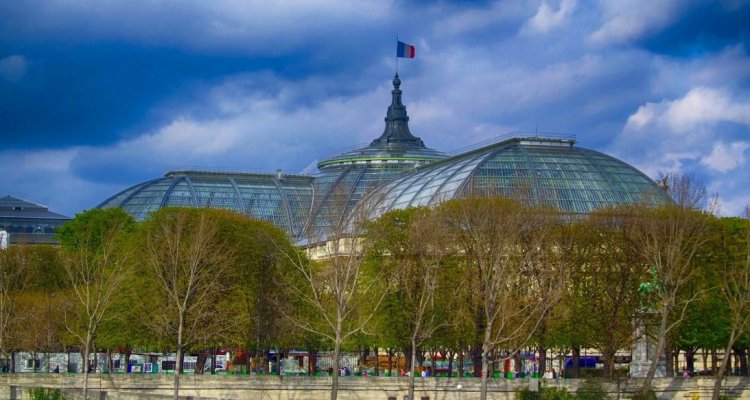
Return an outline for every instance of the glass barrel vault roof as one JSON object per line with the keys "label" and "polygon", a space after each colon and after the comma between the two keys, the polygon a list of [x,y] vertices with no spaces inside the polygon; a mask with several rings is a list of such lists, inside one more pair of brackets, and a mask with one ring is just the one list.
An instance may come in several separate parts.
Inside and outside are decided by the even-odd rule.
{"label": "glass barrel vault roof", "polygon": [[99,208],[121,207],[135,218],[139,220],[145,219],[149,213],[157,210],[162,207],[175,206],[225,208],[270,222],[280,227],[293,236],[299,235],[309,214],[312,200],[312,178],[308,176],[272,174],[237,173],[220,173],[200,171],[175,171],[167,173],[164,177],[133,186],[111,197],[100,204]]}

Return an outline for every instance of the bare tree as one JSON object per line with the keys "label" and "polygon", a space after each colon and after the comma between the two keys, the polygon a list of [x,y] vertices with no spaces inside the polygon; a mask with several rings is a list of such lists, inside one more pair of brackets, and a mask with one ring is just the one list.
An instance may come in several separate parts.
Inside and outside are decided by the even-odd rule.
{"label": "bare tree", "polygon": [[[376,271],[367,271],[363,264],[363,255],[367,253],[367,242],[362,239],[365,222],[369,214],[366,205],[360,206],[347,213],[347,196],[339,194],[332,197],[331,206],[321,211],[320,217],[327,229],[312,228],[308,235],[307,257],[301,252],[292,253],[285,249],[280,249],[288,259],[293,270],[285,277],[286,287],[302,305],[302,312],[294,314],[285,310],[279,310],[297,327],[331,341],[334,347],[333,364],[334,373],[332,377],[330,399],[336,400],[338,392],[338,373],[342,344],[350,337],[364,331],[385,296],[378,283],[383,273]],[[374,205],[375,201],[367,203]]]}
{"label": "bare tree", "polygon": [[[555,220],[554,213],[543,210],[533,210],[511,200],[495,197],[456,200],[444,203],[438,208],[445,231],[454,239],[456,253],[461,256],[466,266],[467,279],[475,281],[473,299],[467,302],[480,309],[477,326],[481,328],[482,351],[481,400],[487,400],[487,377],[489,370],[489,356],[497,349],[519,349],[528,342],[545,313],[559,297],[564,287],[563,270],[560,263],[554,261],[555,247],[551,239]],[[550,274],[558,279],[536,279],[537,284],[543,281],[550,286],[543,287],[532,284],[530,274]]]}
{"label": "bare tree", "polygon": [[74,336],[80,345],[83,359],[84,399],[88,398],[89,369],[88,362],[99,329],[102,323],[114,317],[108,312],[131,269],[128,253],[123,250],[121,234],[124,228],[119,222],[105,223],[88,225],[71,238],[71,246],[67,248],[63,258],[63,266],[70,283],[71,293],[69,306],[65,307],[64,320],[66,329]]}
{"label": "bare tree", "polygon": [[144,261],[156,285],[161,309],[151,315],[154,327],[175,340],[176,352],[173,399],[178,399],[184,351],[189,342],[188,338],[201,337],[201,329],[220,325],[212,316],[224,290],[221,279],[233,259],[231,248],[219,238],[217,223],[209,214],[211,210],[164,208],[153,214],[145,228]]}
{"label": "bare tree", "polygon": [[[436,297],[441,292],[455,293],[460,284],[452,281],[453,291],[446,287],[444,261],[450,247],[445,241],[446,236],[439,233],[438,221],[427,208],[414,208],[392,211],[382,216],[369,227],[367,237],[373,249],[374,267],[386,271],[383,290],[393,296],[398,308],[399,323],[408,333],[410,363],[410,370],[414,372],[418,350],[426,340],[430,339],[437,330],[447,324],[449,320],[439,305],[441,299]],[[415,373],[410,373],[409,378],[409,398],[414,399]]]}
{"label": "bare tree", "polygon": [[710,240],[710,227],[711,213],[704,210],[708,202],[705,187],[689,175],[673,175],[666,178],[665,182],[674,203],[652,208],[645,208],[634,225],[633,236],[646,261],[651,265],[656,287],[652,290],[656,300],[656,312],[658,319],[656,335],[657,341],[656,348],[642,388],[643,393],[650,391],[657,368],[659,359],[664,352],[668,336],[672,330],[680,324],[684,318],[688,305],[697,298],[700,291],[687,296],[684,290],[697,271],[693,264],[696,255],[704,244]]}
{"label": "bare tree", "polygon": [[725,232],[724,243],[724,255],[726,259],[723,266],[723,277],[721,281],[720,290],[728,306],[731,326],[728,341],[724,351],[724,357],[716,374],[712,399],[716,400],[720,399],[721,383],[725,374],[732,350],[738,338],[750,330],[750,206],[747,206],[744,219],[740,220],[737,232]]}

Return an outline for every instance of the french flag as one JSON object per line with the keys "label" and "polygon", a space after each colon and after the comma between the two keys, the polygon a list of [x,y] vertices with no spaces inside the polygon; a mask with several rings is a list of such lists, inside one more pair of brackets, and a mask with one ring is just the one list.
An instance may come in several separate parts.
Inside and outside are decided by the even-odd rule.
{"label": "french flag", "polygon": [[415,58],[416,52],[416,48],[412,45],[404,43],[400,41],[398,41],[397,50],[397,57],[406,58]]}

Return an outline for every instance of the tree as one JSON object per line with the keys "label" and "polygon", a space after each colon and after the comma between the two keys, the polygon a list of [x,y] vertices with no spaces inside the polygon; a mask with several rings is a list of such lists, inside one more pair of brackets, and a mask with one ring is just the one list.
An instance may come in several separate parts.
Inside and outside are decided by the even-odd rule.
{"label": "tree", "polygon": [[[364,331],[386,295],[377,284],[381,278],[382,271],[371,276],[363,265],[363,255],[368,253],[368,241],[361,240],[369,212],[363,202],[352,211],[346,214],[346,197],[339,193],[331,198],[345,201],[332,201],[333,206],[320,212],[328,229],[324,232],[316,231],[314,225],[307,238],[309,259],[303,252],[278,249],[286,256],[291,267],[284,275],[285,286],[299,304],[298,313],[281,310],[284,316],[297,327],[330,341],[333,345],[333,371],[330,400],[336,400],[338,392],[338,371],[341,351],[344,341]],[[374,205],[375,201],[366,203]]]}
{"label": "tree", "polygon": [[390,211],[368,226],[367,239],[372,244],[367,247],[372,249],[370,256],[374,268],[384,272],[384,285],[381,290],[389,293],[388,297],[392,306],[385,315],[392,318],[386,318],[395,331],[404,332],[410,357],[409,398],[414,398],[415,368],[418,348],[449,320],[448,315],[443,315],[439,306],[441,293],[449,291],[445,279],[445,261],[448,244],[443,242],[444,236],[438,234],[437,222],[428,209],[423,208]]}
{"label": "tree", "polygon": [[151,215],[142,228],[141,235],[142,260],[155,288],[157,296],[154,304],[158,310],[151,314],[154,331],[173,339],[176,352],[174,383],[174,399],[178,400],[184,350],[192,341],[205,336],[205,330],[221,326],[214,314],[225,290],[222,279],[233,261],[232,247],[220,238],[218,226],[214,216],[224,212],[219,210],[179,208],[163,208]]}
{"label": "tree", "polygon": [[629,347],[633,341],[632,324],[639,316],[641,305],[640,284],[648,277],[648,266],[643,260],[631,234],[629,227],[633,222],[634,209],[628,206],[594,212],[584,221],[580,222],[575,241],[580,250],[577,262],[573,264],[572,284],[576,289],[574,294],[579,312],[596,308],[596,313],[582,313],[586,316],[579,322],[589,333],[590,346],[600,350],[604,358],[604,377],[611,377],[614,371],[614,355],[618,350]]}
{"label": "tree", "polygon": [[732,350],[738,339],[750,329],[750,220],[750,206],[747,207],[745,219],[727,218],[722,221],[724,228],[722,234],[725,250],[722,254],[724,259],[722,265],[723,278],[719,288],[729,310],[729,320],[730,324],[729,335],[724,351],[724,357],[716,374],[712,399],[716,400],[720,399],[721,382],[725,374]]}
{"label": "tree", "polygon": [[278,309],[290,307],[289,300],[284,291],[282,273],[289,270],[290,266],[281,265],[289,261],[283,254],[295,251],[289,238],[282,230],[267,222],[253,219],[237,214],[228,214],[218,220],[221,239],[233,244],[234,260],[227,275],[227,284],[234,291],[232,297],[235,301],[236,323],[232,331],[228,332],[230,342],[248,350],[248,362],[253,361],[255,365],[265,365],[264,360],[256,360],[276,346],[292,345],[288,342],[295,333],[284,318],[279,318]]}
{"label": "tree", "polygon": [[64,249],[63,264],[71,289],[71,299],[64,316],[65,325],[67,329],[78,341],[82,349],[84,382],[83,386],[84,398],[88,398],[89,369],[88,364],[90,354],[101,324],[113,316],[108,312],[131,269],[130,259],[124,245],[125,236],[133,229],[134,219],[120,209],[93,209],[78,215],[61,227],[58,236]]}
{"label": "tree", "polygon": [[7,361],[8,349],[14,347],[11,342],[15,337],[13,327],[21,316],[18,311],[18,304],[19,296],[22,295],[29,282],[29,272],[30,256],[29,252],[25,246],[15,246],[8,249],[0,250],[0,357]]}
{"label": "tree", "polygon": [[674,175],[666,179],[673,203],[657,207],[644,207],[635,224],[633,234],[638,247],[653,270],[655,288],[652,293],[655,298],[655,307],[658,320],[656,334],[657,342],[654,354],[642,388],[643,393],[650,391],[659,360],[664,352],[669,334],[680,324],[690,303],[699,297],[699,292],[684,297],[684,290],[698,269],[694,267],[694,260],[704,244],[710,240],[710,229],[711,213],[702,210],[706,205],[707,199],[705,187],[689,175]]}
{"label": "tree", "polygon": [[[470,282],[471,296],[466,302],[475,312],[481,343],[482,372],[481,377],[481,399],[485,400],[487,395],[487,377],[489,370],[489,357],[496,349],[520,349],[530,338],[536,329],[544,313],[554,304],[564,288],[564,270],[556,260],[554,243],[551,239],[553,230],[557,222],[557,214],[549,210],[532,209],[514,201],[497,197],[454,200],[443,203],[437,209],[441,223],[441,231],[449,235],[454,251],[460,256],[465,267],[466,279]],[[550,286],[535,286],[529,283],[531,274],[550,274],[558,278],[538,279],[535,282],[544,282]],[[541,293],[549,293],[542,302]]]}

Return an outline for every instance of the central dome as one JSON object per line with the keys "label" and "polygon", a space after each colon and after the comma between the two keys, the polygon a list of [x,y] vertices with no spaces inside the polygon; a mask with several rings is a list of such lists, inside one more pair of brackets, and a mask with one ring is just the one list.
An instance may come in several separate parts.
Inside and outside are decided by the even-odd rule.
{"label": "central dome", "polygon": [[402,93],[400,89],[401,81],[396,73],[393,80],[392,101],[387,110],[384,131],[380,136],[365,147],[345,152],[318,163],[319,172],[315,175],[313,211],[306,226],[306,233],[313,236],[321,236],[333,226],[341,222],[362,197],[384,183],[389,182],[406,172],[411,171],[418,167],[447,158],[447,154],[425,146],[422,140],[411,133],[408,124],[409,118],[401,97]]}
{"label": "central dome", "polygon": [[369,146],[345,152],[318,163],[319,170],[325,171],[333,167],[356,164],[405,164],[411,168],[448,157],[445,153],[426,147],[421,139],[412,135],[408,125],[409,117],[401,98],[402,92],[400,88],[401,81],[396,73],[393,80],[392,101],[387,110],[385,121],[385,128],[381,136],[371,142]]}

